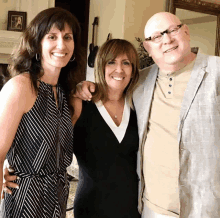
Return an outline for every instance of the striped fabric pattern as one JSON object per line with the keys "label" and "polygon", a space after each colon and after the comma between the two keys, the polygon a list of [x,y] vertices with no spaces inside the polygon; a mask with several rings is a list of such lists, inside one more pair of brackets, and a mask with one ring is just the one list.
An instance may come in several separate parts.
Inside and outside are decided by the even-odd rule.
{"label": "striped fabric pattern", "polygon": [[56,104],[53,91],[52,86],[40,81],[39,91],[37,99],[34,105],[30,111],[23,115],[14,140],[12,145],[7,155],[8,162],[15,170],[15,174],[21,178],[16,181],[19,185],[19,189],[13,189],[13,196],[6,194],[5,199],[5,205],[3,213],[5,218],[52,218],[65,217],[66,211],[66,206],[69,190],[69,185],[66,174],[66,168],[72,163],[73,145],[73,128],[70,113],[64,93],[61,87],[57,85],[57,91],[58,107]]}

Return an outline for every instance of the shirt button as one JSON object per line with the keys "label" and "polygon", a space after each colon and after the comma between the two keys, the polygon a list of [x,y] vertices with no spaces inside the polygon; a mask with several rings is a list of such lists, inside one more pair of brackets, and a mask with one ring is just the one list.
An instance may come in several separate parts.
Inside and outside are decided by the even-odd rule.
{"label": "shirt button", "polygon": [[169,94],[171,94],[170,90],[168,93]]}
{"label": "shirt button", "polygon": [[172,87],[171,83],[170,85],[169,83],[169,87]]}
{"label": "shirt button", "polygon": [[171,81],[172,81],[172,78],[168,79]]}

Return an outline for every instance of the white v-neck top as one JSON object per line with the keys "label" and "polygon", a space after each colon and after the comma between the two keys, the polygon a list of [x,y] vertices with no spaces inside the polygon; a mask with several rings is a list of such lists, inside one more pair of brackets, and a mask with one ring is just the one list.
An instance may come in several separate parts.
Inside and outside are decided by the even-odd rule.
{"label": "white v-neck top", "polygon": [[99,112],[107,124],[109,126],[116,137],[118,140],[120,144],[125,135],[126,130],[129,122],[130,114],[130,107],[127,100],[125,98],[125,103],[123,113],[122,120],[119,126],[116,125],[106,109],[103,104],[101,100],[95,103],[96,106]]}

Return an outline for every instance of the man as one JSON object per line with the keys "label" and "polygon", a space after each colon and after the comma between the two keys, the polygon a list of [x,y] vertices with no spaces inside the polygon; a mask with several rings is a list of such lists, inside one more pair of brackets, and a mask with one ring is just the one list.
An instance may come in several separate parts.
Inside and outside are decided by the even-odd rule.
{"label": "man", "polygon": [[[138,155],[138,165],[137,170],[140,181],[139,192],[139,210],[143,218],[169,218],[173,217],[188,218],[220,218],[220,212],[220,67],[220,57],[192,53],[190,47],[190,37],[188,27],[179,20],[175,15],[165,12],[155,14],[150,18],[145,27],[145,40],[144,45],[156,64],[141,71],[139,84],[133,95],[133,99],[138,121],[140,144]],[[94,91],[94,85],[84,81],[81,91],[76,95],[88,100],[91,96],[87,89],[89,87],[90,91]]]}
{"label": "man", "polygon": [[144,46],[152,57],[156,64],[140,72],[141,77],[139,86],[135,92],[133,98],[138,120],[140,143],[138,166],[138,173],[140,180],[139,207],[140,212],[143,211],[142,217],[179,217],[184,218],[188,217],[199,218],[204,217],[208,218],[215,217],[220,217],[220,162],[219,158],[220,142],[220,117],[219,78],[220,74],[219,70],[220,58],[192,53],[190,47],[190,39],[189,30],[187,26],[181,23],[179,19],[173,14],[163,12],[154,15],[147,23],[145,29],[145,39]]}

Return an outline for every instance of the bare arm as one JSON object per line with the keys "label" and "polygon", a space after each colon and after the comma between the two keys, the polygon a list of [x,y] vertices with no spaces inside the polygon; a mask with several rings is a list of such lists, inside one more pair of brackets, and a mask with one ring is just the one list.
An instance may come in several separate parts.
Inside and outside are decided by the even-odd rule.
{"label": "bare arm", "polygon": [[92,94],[91,93],[95,91],[95,84],[93,82],[87,81],[83,81],[79,83],[78,83],[76,87],[76,92],[74,96],[74,97],[81,98],[79,99],[90,101],[92,97]]}
{"label": "bare arm", "polygon": [[29,93],[28,92],[29,87],[27,78],[20,75],[15,77],[9,81],[2,89],[0,93],[0,133],[1,131],[0,138],[0,192],[2,191],[3,175],[3,164],[7,153],[11,146],[21,119],[26,110]]}
{"label": "bare arm", "polygon": [[82,100],[78,98],[76,98],[74,97],[72,101],[72,105],[74,109],[74,115],[72,117],[72,122],[73,126],[74,126],[79,117],[80,117],[82,109]]}

